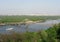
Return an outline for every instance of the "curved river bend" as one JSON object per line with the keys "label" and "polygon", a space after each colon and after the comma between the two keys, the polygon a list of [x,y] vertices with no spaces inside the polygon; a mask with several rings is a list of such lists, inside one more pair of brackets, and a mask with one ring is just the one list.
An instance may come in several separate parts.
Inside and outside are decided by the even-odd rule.
{"label": "curved river bend", "polygon": [[30,32],[34,32],[38,31],[42,29],[46,29],[54,25],[55,24],[56,24],[60,23],[60,19],[57,20],[48,20],[44,22],[40,23],[36,23],[27,25],[18,25],[20,26],[16,25],[8,25],[0,26],[0,33],[4,34],[9,33],[13,32],[11,31],[18,32],[22,32],[20,33],[28,31]]}

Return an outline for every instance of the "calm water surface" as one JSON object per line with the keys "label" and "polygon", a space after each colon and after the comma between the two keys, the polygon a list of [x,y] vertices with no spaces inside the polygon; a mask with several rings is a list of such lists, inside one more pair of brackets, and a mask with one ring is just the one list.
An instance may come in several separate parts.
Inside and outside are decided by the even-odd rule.
{"label": "calm water surface", "polygon": [[28,31],[30,32],[34,32],[38,31],[42,29],[46,29],[54,25],[55,24],[56,24],[60,23],[60,19],[56,20],[48,20],[44,22],[40,23],[37,23],[25,25],[8,25],[0,26],[0,33],[4,34],[14,32],[12,31],[17,32],[22,32],[20,33]]}

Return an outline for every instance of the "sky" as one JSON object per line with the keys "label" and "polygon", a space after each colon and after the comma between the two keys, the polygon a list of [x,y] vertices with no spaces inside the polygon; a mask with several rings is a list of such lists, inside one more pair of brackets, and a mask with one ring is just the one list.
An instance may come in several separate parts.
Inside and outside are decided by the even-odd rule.
{"label": "sky", "polygon": [[39,14],[44,15],[60,15],[60,0],[0,0],[0,15],[21,15],[30,14],[28,15],[33,14],[38,14],[41,15]]}

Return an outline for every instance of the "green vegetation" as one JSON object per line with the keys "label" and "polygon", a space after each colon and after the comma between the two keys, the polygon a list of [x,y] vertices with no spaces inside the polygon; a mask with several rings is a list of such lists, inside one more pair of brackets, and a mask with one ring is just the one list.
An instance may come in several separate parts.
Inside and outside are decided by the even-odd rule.
{"label": "green vegetation", "polygon": [[0,23],[9,23],[14,22],[12,23],[18,22],[22,22],[26,19],[28,19],[32,21],[40,21],[40,20],[44,21],[48,19],[59,19],[60,17],[60,16],[0,16]]}
{"label": "green vegetation", "polygon": [[53,25],[55,26],[48,28],[50,29],[44,30],[42,30],[38,32],[30,32],[26,31],[28,32],[22,34],[18,33],[6,34],[5,35],[1,34],[0,37],[0,42],[60,42],[60,24],[56,24],[58,25]]}

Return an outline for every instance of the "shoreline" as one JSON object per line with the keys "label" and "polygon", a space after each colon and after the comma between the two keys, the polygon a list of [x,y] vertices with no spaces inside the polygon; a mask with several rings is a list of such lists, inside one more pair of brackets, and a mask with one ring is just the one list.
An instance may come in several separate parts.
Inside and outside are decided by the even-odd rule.
{"label": "shoreline", "polygon": [[42,20],[40,21],[30,21],[20,22],[16,22],[4,23],[0,23],[0,26],[7,25],[23,25],[27,24],[38,23],[45,22]]}
{"label": "shoreline", "polygon": [[12,22],[0,23],[0,26],[9,25],[23,25],[30,24],[41,23],[46,21],[48,20],[44,20],[36,21],[30,21],[29,19],[29,21],[17,22]]}

